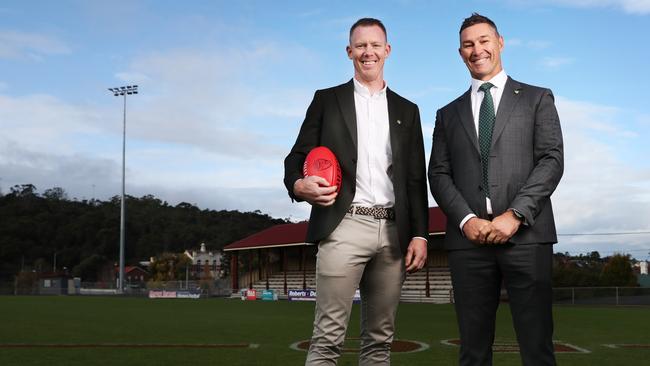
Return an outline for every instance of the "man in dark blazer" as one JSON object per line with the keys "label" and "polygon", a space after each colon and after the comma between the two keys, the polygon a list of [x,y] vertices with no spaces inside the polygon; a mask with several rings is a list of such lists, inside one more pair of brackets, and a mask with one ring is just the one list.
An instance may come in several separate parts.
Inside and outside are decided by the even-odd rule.
{"label": "man in dark blazer", "polygon": [[[285,160],[285,184],[291,199],[299,201],[306,201],[312,205],[306,241],[318,243],[316,272],[317,294],[313,333],[306,365],[334,365],[340,355],[355,291],[359,288],[362,302],[359,365],[389,365],[390,349],[394,332],[394,321],[405,273],[421,269],[427,260],[428,210],[424,153],[419,112],[417,106],[388,89],[383,78],[383,65],[390,52],[385,28],[379,20],[363,17],[351,27],[347,53],[354,66],[354,78],[345,84],[316,92],[307,113],[294,146]],[[342,181],[339,193],[322,178],[314,176],[302,177],[302,167],[307,153],[316,146],[327,146],[337,157],[342,170]]]}
{"label": "man in dark blazer", "polygon": [[448,218],[445,242],[451,271],[461,344],[459,361],[461,365],[491,365],[496,315],[502,281],[507,290],[515,329],[524,365],[554,365],[552,304],[552,244],[557,242],[556,233],[550,197],[563,175],[563,143],[559,119],[551,90],[520,83],[507,76],[502,67],[500,55],[505,44],[494,23],[486,17],[473,13],[461,26],[459,52],[472,77],[472,86],[467,92],[437,112],[428,174],[432,195]]}

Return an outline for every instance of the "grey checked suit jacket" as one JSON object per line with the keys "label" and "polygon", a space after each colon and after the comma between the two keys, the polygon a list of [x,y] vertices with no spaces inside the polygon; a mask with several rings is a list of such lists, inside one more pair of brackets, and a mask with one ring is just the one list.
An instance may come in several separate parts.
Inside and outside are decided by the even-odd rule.
{"label": "grey checked suit jacket", "polygon": [[[302,168],[305,157],[311,149],[317,146],[326,146],[332,150],[339,161],[342,171],[342,179],[341,190],[334,204],[328,207],[312,206],[306,241],[316,243],[326,238],[339,224],[348,210],[356,192],[357,130],[353,80],[335,87],[316,91],[293,148],[284,161],[285,171],[284,182],[290,197],[295,200],[299,200],[293,193],[293,185],[297,179],[302,178]],[[395,197],[395,217],[401,249],[405,253],[411,238],[418,236],[427,238],[428,234],[428,203],[426,189],[426,174],[422,133],[419,111],[417,106],[388,88],[387,95],[390,141],[392,153],[392,180]]]}
{"label": "grey checked suit jacket", "polygon": [[[489,163],[489,180],[493,215],[497,216],[510,208],[518,210],[525,218],[525,223],[509,241],[515,244],[544,243],[556,243],[557,239],[550,196],[557,186],[563,173],[563,143],[561,129],[553,95],[550,90],[518,82],[508,77],[498,108],[492,140]],[[475,247],[472,243],[464,237],[459,227],[461,220],[472,212],[482,218],[487,218],[485,196],[481,189],[481,162],[477,134],[472,114],[470,89],[458,98],[437,112],[428,175],[432,195],[448,219],[445,245],[446,249],[459,249]]]}

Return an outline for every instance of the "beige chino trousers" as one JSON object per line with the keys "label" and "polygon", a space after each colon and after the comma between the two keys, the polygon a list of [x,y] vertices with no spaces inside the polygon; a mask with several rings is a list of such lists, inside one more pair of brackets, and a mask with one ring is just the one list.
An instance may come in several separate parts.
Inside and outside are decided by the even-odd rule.
{"label": "beige chino trousers", "polygon": [[306,366],[336,365],[345,337],[355,291],[359,287],[361,296],[361,324],[359,366],[390,365],[390,349],[394,334],[395,316],[401,293],[401,289],[405,276],[404,258],[399,246],[396,223],[392,220],[376,219],[371,216],[346,214],[339,226],[325,239],[319,243],[316,268],[316,286],[317,294],[313,334],[306,362]]}

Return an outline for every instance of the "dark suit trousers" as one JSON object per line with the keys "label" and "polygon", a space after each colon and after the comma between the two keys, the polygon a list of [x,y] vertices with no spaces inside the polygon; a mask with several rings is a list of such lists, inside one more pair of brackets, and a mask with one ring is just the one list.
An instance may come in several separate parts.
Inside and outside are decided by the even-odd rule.
{"label": "dark suit trousers", "polygon": [[480,247],[462,250],[452,250],[448,252],[454,292],[455,306],[461,339],[459,366],[492,365],[492,347],[494,339],[496,311],[499,303],[502,279],[508,293],[512,318],[518,341],[523,365],[555,365],[552,340],[553,327],[552,312],[552,245],[537,244]]}

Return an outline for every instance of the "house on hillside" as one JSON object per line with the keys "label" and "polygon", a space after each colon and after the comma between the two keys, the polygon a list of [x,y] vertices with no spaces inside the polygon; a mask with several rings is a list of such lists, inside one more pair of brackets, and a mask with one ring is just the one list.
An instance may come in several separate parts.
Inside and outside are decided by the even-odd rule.
{"label": "house on hillside", "polygon": [[223,274],[222,267],[222,254],[219,252],[215,252],[207,251],[205,243],[201,243],[199,251],[193,250],[191,251],[187,250],[183,253],[192,261],[192,266],[190,270],[190,275],[194,278],[200,278],[205,273],[209,273],[210,277],[216,279],[221,278]]}

